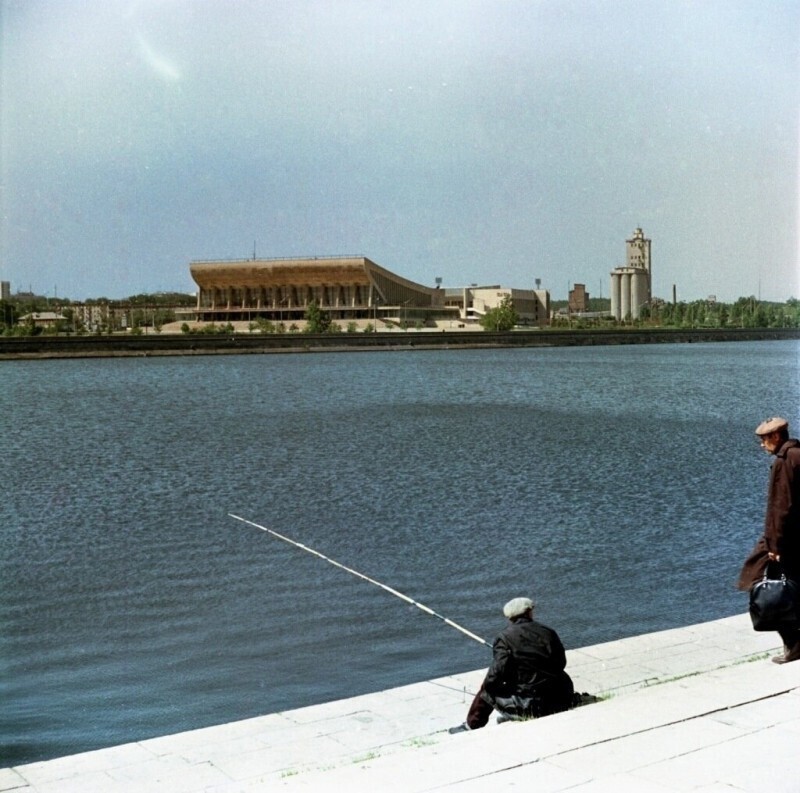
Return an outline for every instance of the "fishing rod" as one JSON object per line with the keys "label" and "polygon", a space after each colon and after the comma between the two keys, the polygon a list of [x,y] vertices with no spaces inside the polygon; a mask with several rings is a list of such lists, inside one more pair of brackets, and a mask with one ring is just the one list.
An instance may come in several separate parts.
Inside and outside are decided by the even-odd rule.
{"label": "fishing rod", "polygon": [[430,608],[393,588],[340,563],[307,546],[266,527],[229,512],[230,517],[268,533],[279,539],[316,556],[345,571],[368,582],[413,605],[430,615],[440,620],[474,640],[488,647],[493,647],[487,641]]}

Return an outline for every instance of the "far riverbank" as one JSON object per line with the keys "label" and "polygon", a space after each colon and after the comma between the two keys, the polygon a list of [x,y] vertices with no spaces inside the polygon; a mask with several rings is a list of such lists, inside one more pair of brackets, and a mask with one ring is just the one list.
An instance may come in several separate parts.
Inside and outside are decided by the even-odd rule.
{"label": "far riverbank", "polygon": [[328,352],[397,350],[583,346],[783,340],[800,338],[800,329],[762,329],[731,328],[727,329],[682,329],[556,330],[538,329],[503,332],[426,331],[322,334],[291,333],[285,334],[153,334],[145,335],[0,337],[0,359],[115,357],[159,355],[199,355],[298,352]]}

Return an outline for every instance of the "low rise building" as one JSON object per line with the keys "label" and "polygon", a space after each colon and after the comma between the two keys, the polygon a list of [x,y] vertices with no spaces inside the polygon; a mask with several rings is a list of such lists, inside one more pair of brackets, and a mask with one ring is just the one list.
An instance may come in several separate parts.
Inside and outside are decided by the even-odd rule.
{"label": "low rise building", "polygon": [[57,312],[44,311],[46,312],[33,312],[19,317],[18,324],[25,325],[31,325],[35,327],[46,329],[55,327],[67,321],[66,317]]}
{"label": "low rise building", "polygon": [[541,326],[549,324],[550,318],[550,296],[548,291],[539,289],[531,290],[509,288],[498,285],[486,286],[473,286],[445,290],[445,302],[448,307],[457,307],[461,321],[472,323],[479,322],[490,310],[498,308],[506,299],[510,300],[517,315],[520,325]]}

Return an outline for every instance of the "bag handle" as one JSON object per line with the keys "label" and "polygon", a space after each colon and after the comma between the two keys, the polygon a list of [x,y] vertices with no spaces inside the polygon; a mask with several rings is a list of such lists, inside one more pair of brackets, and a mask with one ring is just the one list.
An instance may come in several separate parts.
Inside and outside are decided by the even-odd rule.
{"label": "bag handle", "polygon": [[[769,560],[764,570],[762,581],[773,580],[779,580],[784,584],[786,581],[786,575],[780,562],[773,560]],[[774,575],[771,578],[770,573],[771,569],[776,569],[780,573],[779,577]]]}

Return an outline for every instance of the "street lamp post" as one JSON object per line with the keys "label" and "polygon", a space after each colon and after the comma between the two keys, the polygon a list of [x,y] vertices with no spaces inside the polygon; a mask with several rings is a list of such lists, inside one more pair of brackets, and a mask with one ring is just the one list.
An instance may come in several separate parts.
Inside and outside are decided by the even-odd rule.
{"label": "street lamp post", "polygon": [[407,299],[403,304],[403,326],[406,333],[408,328],[407,315],[407,307],[410,302],[412,302],[412,299]]}
{"label": "street lamp post", "polygon": [[374,331],[376,334],[378,330],[377,325],[377,314],[378,306],[380,302],[380,298],[377,296],[375,296],[373,301],[374,317]]}

